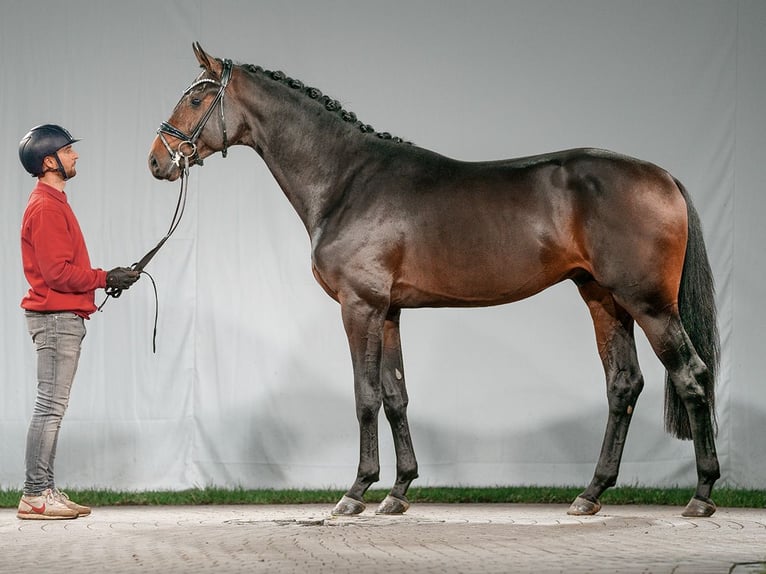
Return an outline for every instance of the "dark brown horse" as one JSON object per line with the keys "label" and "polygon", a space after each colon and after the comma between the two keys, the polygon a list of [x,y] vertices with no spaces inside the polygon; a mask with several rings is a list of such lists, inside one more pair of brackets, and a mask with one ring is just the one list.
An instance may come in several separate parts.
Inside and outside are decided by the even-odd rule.
{"label": "dark brown horse", "polygon": [[593,481],[570,506],[569,514],[594,514],[600,509],[599,496],[617,480],[622,452],[635,404],[643,386],[634,339],[634,321],[641,327],[666,371],[666,428],[678,437],[693,440],[698,476],[696,492],[682,514],[686,516],[710,516],[715,510],[710,491],[720,475],[715,447],[714,383],[719,353],[712,276],[696,212],[684,187],[663,169],[645,162],[601,150],[578,149],[519,159],[488,162],[460,162],[372,130],[334,100],[280,73],[212,58],[196,43],[193,48],[202,70],[158,132],[147,161],[154,177],[173,181],[182,175],[181,162],[201,163],[203,158],[237,144],[252,147],[264,160],[304,224],[311,241],[313,274],[329,296],[339,302],[352,356],[356,409],[360,432],[360,456],[357,478],[332,513],[352,515],[364,511],[363,494],[379,479],[378,418],[381,404],[392,429],[397,460],[396,482],[377,512],[402,513],[409,507],[405,493],[418,472],[406,414],[408,402],[400,342],[400,313],[402,308],[495,306],[529,297],[567,278],[574,282],[590,310],[607,382],[608,422]]}

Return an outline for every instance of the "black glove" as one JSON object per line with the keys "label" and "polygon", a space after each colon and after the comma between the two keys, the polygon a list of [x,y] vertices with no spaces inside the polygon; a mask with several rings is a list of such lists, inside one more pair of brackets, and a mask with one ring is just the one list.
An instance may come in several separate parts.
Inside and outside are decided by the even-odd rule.
{"label": "black glove", "polygon": [[117,267],[108,272],[106,278],[106,286],[108,290],[126,290],[131,286],[139,279],[140,275],[139,271],[124,267]]}

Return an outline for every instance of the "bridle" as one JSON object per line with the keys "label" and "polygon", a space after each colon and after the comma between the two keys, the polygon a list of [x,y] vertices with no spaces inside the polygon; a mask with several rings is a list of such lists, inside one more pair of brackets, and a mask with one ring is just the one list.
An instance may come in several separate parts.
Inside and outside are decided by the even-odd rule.
{"label": "bridle", "polygon": [[[131,269],[147,275],[150,279],[154,288],[155,302],[155,311],[153,341],[153,352],[156,352],[156,341],[158,314],[158,299],[156,285],[153,278],[144,269],[145,267],[175,231],[179,224],[185,208],[188,182],[188,175],[190,166],[195,164],[202,165],[202,159],[196,158],[197,152],[196,142],[217,105],[220,105],[220,115],[223,137],[223,144],[222,155],[226,158],[228,145],[224,111],[224,93],[231,77],[232,67],[232,60],[225,59],[223,65],[220,82],[210,78],[204,78],[194,81],[184,92],[182,97],[186,96],[192,89],[204,83],[209,83],[219,86],[218,92],[205,113],[200,119],[190,136],[168,122],[162,122],[157,132],[158,136],[170,155],[173,162],[181,171],[181,185],[176,208],[167,233],[160,241],[137,262],[132,265]],[[119,298],[123,290],[116,287],[106,287],[105,291],[107,296],[98,308],[100,312],[109,298]],[[167,134],[180,140],[175,152],[163,134]]]}
{"label": "bridle", "polygon": [[[228,144],[224,112],[224,93],[231,77],[232,67],[232,60],[224,59],[220,82],[209,78],[204,78],[194,81],[184,92],[182,97],[186,95],[197,86],[207,82],[219,86],[218,92],[205,113],[200,119],[190,135],[186,134],[168,122],[162,122],[157,132],[160,139],[170,155],[173,162],[181,171],[181,187],[177,204],[168,232],[153,249],[146,253],[143,258],[131,267],[140,273],[173,233],[179,224],[185,208],[189,169],[192,164],[202,164],[202,160],[198,159],[194,160],[197,152],[196,142],[215,108],[220,102],[220,114],[223,136],[223,144],[222,155],[226,157]],[[166,133],[180,140],[175,153],[162,133]],[[185,153],[184,146],[188,146],[189,153]]]}
{"label": "bridle", "polygon": [[[226,126],[224,112],[224,93],[231,77],[232,67],[232,60],[224,59],[220,82],[211,78],[202,78],[192,83],[183,93],[182,97],[186,96],[189,92],[199,85],[207,83],[219,86],[218,92],[205,113],[199,120],[191,134],[187,134],[168,122],[162,122],[157,131],[158,136],[170,155],[174,164],[180,168],[181,160],[193,158],[197,155],[196,142],[219,102],[220,116],[223,138],[222,156],[226,158],[228,145]],[[171,147],[164,134],[170,135],[180,141],[175,151]],[[197,159],[191,163],[202,165],[202,160]]]}

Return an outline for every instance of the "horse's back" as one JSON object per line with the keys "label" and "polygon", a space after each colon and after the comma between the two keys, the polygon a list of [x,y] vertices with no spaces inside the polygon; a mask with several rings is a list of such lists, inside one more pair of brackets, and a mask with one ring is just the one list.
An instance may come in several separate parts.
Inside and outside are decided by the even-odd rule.
{"label": "horse's back", "polygon": [[[366,272],[379,273],[378,281],[390,282],[390,301],[398,306],[478,306],[505,303],[528,297],[566,278],[593,278],[618,288],[629,264],[645,274],[644,255],[686,230],[685,207],[672,178],[658,166],[602,150],[578,149],[516,159],[482,162],[462,162],[417,149],[392,159],[389,168],[365,179],[366,187],[359,191],[361,197],[346,214],[343,235],[355,244],[337,241],[342,261],[376,261],[376,266],[364,265]],[[365,276],[364,281],[375,281],[377,277]]]}

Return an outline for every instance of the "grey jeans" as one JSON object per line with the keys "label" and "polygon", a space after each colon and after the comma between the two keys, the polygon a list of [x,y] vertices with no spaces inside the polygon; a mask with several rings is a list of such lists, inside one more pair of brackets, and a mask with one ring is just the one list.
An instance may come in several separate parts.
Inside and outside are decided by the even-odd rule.
{"label": "grey jeans", "polygon": [[79,360],[81,347],[86,331],[83,318],[69,312],[41,313],[25,311],[29,333],[36,348],[37,358],[37,394],[32,417],[28,430],[26,448],[26,473],[24,493],[28,495],[37,495],[49,488],[55,488],[54,477],[54,462],[60,426],[68,405],[70,393]]}

